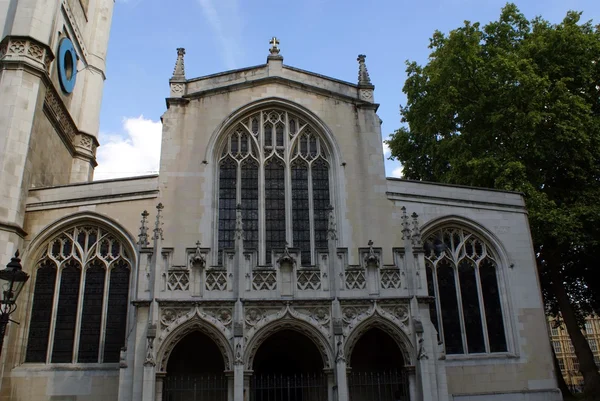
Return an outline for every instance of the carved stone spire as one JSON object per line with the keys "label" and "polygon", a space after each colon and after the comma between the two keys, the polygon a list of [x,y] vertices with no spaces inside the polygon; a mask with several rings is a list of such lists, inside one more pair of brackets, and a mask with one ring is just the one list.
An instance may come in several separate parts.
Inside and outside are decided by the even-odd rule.
{"label": "carved stone spire", "polygon": [[172,79],[181,79],[185,80],[185,72],[184,61],[185,49],[183,48],[178,48],[177,51],[177,59],[174,70],[173,74]]}
{"label": "carved stone spire", "polygon": [[162,211],[164,207],[162,203],[160,203],[156,206],[157,212],[157,213],[154,231],[154,239],[158,240],[156,239],[164,240],[163,236],[163,232],[162,225],[163,225],[162,218]]}
{"label": "carved stone spire", "polygon": [[422,240],[421,233],[418,220],[418,215],[414,212],[411,217],[412,217],[412,223],[413,225],[411,238],[412,244],[414,248],[421,248],[423,245]]}
{"label": "carved stone spire", "polygon": [[337,240],[337,227],[335,219],[335,215],[333,206],[330,205],[328,209],[328,239],[333,240]]}
{"label": "carved stone spire", "polygon": [[141,215],[142,217],[140,229],[140,232],[138,236],[138,240],[137,244],[142,247],[148,246],[149,245],[148,238],[148,228],[147,224],[148,222],[147,218],[150,214],[145,210],[144,210]]}
{"label": "carved stone spire", "polygon": [[369,248],[369,253],[365,256],[364,260],[366,265],[369,266],[369,265],[378,267],[380,262],[379,258],[376,254],[373,248],[373,244],[374,244],[372,240],[369,240],[368,244]]}
{"label": "carved stone spire", "polygon": [[403,206],[401,209],[402,211],[402,215],[401,220],[402,218],[402,222],[401,224],[403,228],[402,231],[402,235],[403,235],[402,239],[405,240],[411,239],[411,230],[410,225],[409,218],[407,214],[406,207]]}
{"label": "carved stone spire", "polygon": [[365,62],[366,56],[362,54],[358,56],[357,61],[359,62],[358,85],[364,87],[371,87],[373,86],[371,82],[369,74]]}
{"label": "carved stone spire", "polygon": [[206,262],[206,260],[202,252],[201,246],[201,242],[197,240],[196,245],[196,250],[194,254],[190,257],[190,263],[194,266],[201,267],[201,268],[205,266]]}

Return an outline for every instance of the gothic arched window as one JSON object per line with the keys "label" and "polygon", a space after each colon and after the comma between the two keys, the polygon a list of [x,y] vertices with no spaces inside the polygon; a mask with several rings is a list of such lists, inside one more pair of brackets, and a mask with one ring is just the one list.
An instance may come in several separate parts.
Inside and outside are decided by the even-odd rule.
{"label": "gothic arched window", "polygon": [[96,226],[82,225],[65,230],[51,239],[44,247],[35,269],[33,299],[25,362],[50,363],[115,363],[119,361],[120,348],[124,346],[131,265],[131,261],[123,242],[109,232]]}
{"label": "gothic arched window", "polygon": [[222,250],[234,247],[237,204],[241,206],[245,249],[257,249],[260,263],[271,264],[272,249],[283,248],[286,243],[301,250],[301,263],[308,266],[315,263],[315,249],[327,247],[327,229],[330,204],[330,158],[324,143],[314,128],[301,118],[283,110],[269,109],[248,116],[233,127],[220,154],[218,177],[218,263],[222,263]]}
{"label": "gothic arched window", "polygon": [[428,288],[429,294],[435,296],[436,300],[430,307],[432,321],[444,343],[447,354],[469,354],[507,352],[507,344],[497,276],[498,272],[498,263],[489,245],[475,234],[465,229],[457,227],[447,227],[435,231],[427,236],[424,245]]}

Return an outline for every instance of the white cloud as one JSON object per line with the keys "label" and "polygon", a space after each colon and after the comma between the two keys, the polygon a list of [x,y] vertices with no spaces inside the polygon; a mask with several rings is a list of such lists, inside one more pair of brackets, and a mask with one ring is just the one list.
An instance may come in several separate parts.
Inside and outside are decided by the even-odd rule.
{"label": "white cloud", "polygon": [[389,145],[382,141],[383,151],[384,155],[386,158],[390,156],[391,152]]}
{"label": "white cloud", "polygon": [[141,117],[134,118],[123,118],[123,135],[100,133],[100,146],[97,152],[98,165],[94,171],[94,180],[109,179],[157,173],[159,169],[162,128],[162,123]]}
{"label": "white cloud", "polygon": [[399,166],[392,170],[391,177],[400,178],[404,177],[403,176],[403,167],[401,166]]}
{"label": "white cloud", "polygon": [[205,16],[213,31],[217,41],[217,46],[221,51],[227,69],[233,69],[238,67],[236,56],[241,54],[242,49],[240,45],[243,20],[240,15],[238,0],[219,0],[215,2],[212,0],[197,0]]}

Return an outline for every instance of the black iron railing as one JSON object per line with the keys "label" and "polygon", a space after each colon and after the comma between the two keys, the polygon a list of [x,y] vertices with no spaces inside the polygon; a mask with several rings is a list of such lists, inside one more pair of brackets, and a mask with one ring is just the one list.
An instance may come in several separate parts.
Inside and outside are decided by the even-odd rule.
{"label": "black iron railing", "polygon": [[327,379],[325,375],[321,374],[295,374],[293,375],[257,375],[252,377],[251,386],[251,401],[328,401],[327,386]]}
{"label": "black iron railing", "polygon": [[352,372],[348,374],[348,385],[350,401],[409,401],[409,391],[408,378],[405,372],[396,370],[389,371],[369,372]]}
{"label": "black iron railing", "polygon": [[164,377],[163,386],[163,401],[227,401],[228,395],[228,385],[227,378],[223,375],[212,375],[184,376],[177,375]]}

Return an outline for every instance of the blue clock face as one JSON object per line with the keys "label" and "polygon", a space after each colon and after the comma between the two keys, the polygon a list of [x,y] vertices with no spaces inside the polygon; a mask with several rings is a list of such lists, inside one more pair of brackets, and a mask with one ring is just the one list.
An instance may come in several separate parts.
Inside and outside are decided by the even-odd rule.
{"label": "blue clock face", "polygon": [[60,84],[63,91],[68,94],[72,93],[75,86],[77,72],[76,68],[77,62],[77,56],[72,41],[68,38],[64,38],[59,42],[58,59],[58,71]]}

